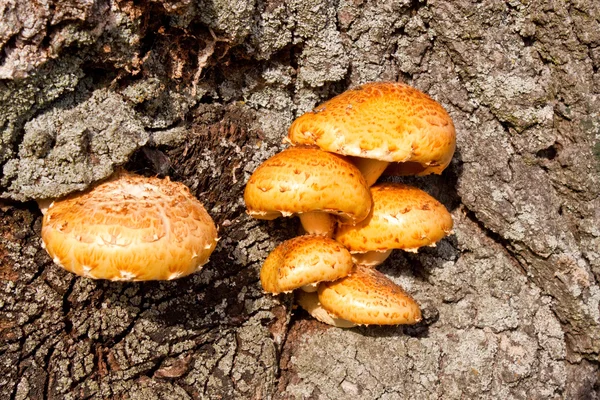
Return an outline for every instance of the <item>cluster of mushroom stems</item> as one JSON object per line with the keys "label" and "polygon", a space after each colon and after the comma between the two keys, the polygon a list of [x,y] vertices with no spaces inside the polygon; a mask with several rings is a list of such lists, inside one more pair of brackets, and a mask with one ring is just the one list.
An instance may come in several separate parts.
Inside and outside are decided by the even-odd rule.
{"label": "cluster of mushroom stems", "polygon": [[295,291],[298,304],[321,322],[340,327],[375,324],[382,325],[413,324],[421,321],[421,311],[414,299],[399,286],[374,268],[389,256],[393,249],[416,252],[421,246],[432,246],[452,231],[452,217],[442,204],[425,192],[415,187],[398,183],[375,183],[384,172],[397,175],[415,175],[440,174],[450,163],[455,147],[455,131],[451,118],[441,105],[423,93],[402,83],[375,82],[344,92],[296,119],[290,127],[285,141],[292,146],[270,158],[257,168],[246,185],[244,196],[248,214],[257,219],[271,220],[283,216],[299,216],[305,234],[281,243],[265,260],[260,275],[262,286],[266,293],[277,294]]}

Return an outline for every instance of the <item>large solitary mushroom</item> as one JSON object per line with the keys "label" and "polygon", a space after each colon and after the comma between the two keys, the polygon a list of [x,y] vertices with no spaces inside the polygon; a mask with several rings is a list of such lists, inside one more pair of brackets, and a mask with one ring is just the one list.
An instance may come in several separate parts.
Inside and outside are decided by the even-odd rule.
{"label": "large solitary mushroom", "polygon": [[431,173],[440,174],[450,162],[455,149],[455,129],[451,118],[441,105],[425,94],[405,84],[394,82],[377,82],[366,84],[338,95],[296,119],[290,127],[287,140],[294,145],[316,145],[323,150],[352,157],[352,161],[361,171],[370,187],[374,183],[391,162],[405,163],[394,169],[396,174],[409,174],[426,175]]}
{"label": "large solitary mushroom", "polygon": [[193,196],[185,185],[165,179],[149,178],[120,171],[110,179],[84,192],[71,194],[65,198],[53,201],[45,210],[43,219],[42,238],[47,251],[56,263],[69,271],[88,278],[131,281],[148,280],[169,280],[185,276],[199,270],[208,260],[217,243],[217,231],[213,221],[199,201]]}
{"label": "large solitary mushroom", "polygon": [[335,215],[343,224],[355,224],[367,217],[371,207],[371,197],[365,181],[359,170],[343,157],[311,147],[298,146],[286,149],[270,158],[258,167],[247,183],[244,194],[244,198],[248,214],[257,219],[271,220],[281,216],[289,216],[298,215],[305,231],[310,234],[331,236],[335,226]]}

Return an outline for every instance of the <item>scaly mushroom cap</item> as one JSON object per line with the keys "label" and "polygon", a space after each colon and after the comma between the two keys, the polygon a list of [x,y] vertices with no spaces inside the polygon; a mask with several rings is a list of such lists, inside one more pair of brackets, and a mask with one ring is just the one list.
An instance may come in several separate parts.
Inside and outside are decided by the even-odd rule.
{"label": "scaly mushroom cap", "polygon": [[337,215],[343,223],[356,223],[367,217],[371,207],[371,200],[368,188],[361,174],[355,166],[340,156],[322,151],[316,148],[300,147],[291,147],[270,158],[257,168],[250,178],[245,188],[244,197],[249,216],[259,219],[274,219],[280,216],[288,216],[316,211],[322,211]]}
{"label": "scaly mushroom cap", "polygon": [[455,129],[451,118],[441,105],[425,94],[405,84],[393,82],[376,82],[363,85],[353,90],[349,90],[333,98],[295,120],[289,129],[288,138],[293,144],[317,145],[324,150],[339,154],[392,162],[416,162],[424,167],[418,174],[436,173],[440,174],[450,162],[455,149]]}
{"label": "scaly mushroom cap", "polygon": [[356,326],[355,323],[338,318],[324,309],[320,303],[316,292],[311,292],[311,293],[300,290],[296,292],[296,299],[297,303],[313,317],[317,320],[326,324],[340,328],[351,328]]}
{"label": "scaly mushroom cap", "polygon": [[322,236],[310,235],[304,235],[286,241],[279,245],[266,259],[261,270],[260,277],[263,288],[266,292],[277,294],[282,292],[286,292],[323,281],[332,281],[348,275],[353,265],[351,254],[343,246],[331,239]]}
{"label": "scaly mushroom cap", "polygon": [[94,279],[127,280],[163,280],[179,278],[199,270],[207,261],[217,242],[217,232],[214,223],[200,202],[192,196],[187,187],[182,184],[165,179],[149,178],[122,172],[110,179],[82,193],[77,193],[55,201],[46,210],[43,218],[42,237],[46,249],[55,263],[76,274]]}
{"label": "scaly mushroom cap", "polygon": [[392,183],[383,183],[371,187],[371,193],[373,201],[372,212],[366,219],[354,226],[340,226],[336,233],[336,239],[353,253],[361,253],[371,251],[383,252],[392,249],[402,249],[408,251],[413,251],[422,246],[432,245],[451,232],[453,225],[452,217],[443,205],[427,193],[417,188],[408,185]]}
{"label": "scaly mushroom cap", "polygon": [[319,284],[318,297],[321,306],[330,313],[342,319],[358,324],[368,325],[373,324],[382,325],[415,324],[421,320],[421,314],[419,306],[409,294],[377,270],[356,265],[349,276],[333,282],[326,282]]}

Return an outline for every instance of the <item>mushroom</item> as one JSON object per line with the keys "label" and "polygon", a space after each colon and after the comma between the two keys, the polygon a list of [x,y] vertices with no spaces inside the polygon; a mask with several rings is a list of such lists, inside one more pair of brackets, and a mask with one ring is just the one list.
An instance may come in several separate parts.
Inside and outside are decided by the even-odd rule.
{"label": "mushroom", "polygon": [[199,270],[208,260],[217,243],[217,231],[213,221],[199,201],[193,196],[185,185],[165,179],[149,178],[120,171],[110,179],[82,193],[76,193],[55,201],[48,205],[44,213],[42,229],[43,244],[55,263],[70,271],[82,276],[97,279],[124,280],[168,280],[182,277]]}
{"label": "mushroom", "polygon": [[455,129],[451,118],[441,105],[425,94],[403,83],[391,82],[374,82],[342,93],[296,119],[289,128],[287,140],[293,145],[316,145],[326,151],[349,156],[353,156],[352,160],[362,172],[369,186],[375,183],[391,161],[406,163],[404,172],[402,167],[396,169],[395,174],[409,173],[419,175],[440,174],[450,162],[455,149]]}
{"label": "mushroom", "polygon": [[371,186],[371,193],[373,201],[372,211],[366,219],[354,226],[340,226],[334,238],[351,251],[353,255],[355,263],[363,265],[374,266],[383,262],[391,253],[392,249],[399,249],[416,252],[419,247],[426,246],[434,246],[436,242],[451,233],[453,225],[452,217],[443,205],[427,193],[419,189],[408,185],[395,183],[384,183]]}
{"label": "mushroom", "polygon": [[245,188],[244,197],[248,214],[257,219],[271,220],[281,216],[299,215],[303,227],[307,233],[331,236],[335,226],[335,220],[330,214],[335,214],[343,224],[354,224],[366,218],[371,208],[371,200],[368,188],[359,170],[343,157],[314,148],[299,146],[286,149],[270,158],[257,168],[250,178]]}
{"label": "mushroom", "polygon": [[373,324],[382,325],[415,324],[421,320],[421,311],[414,299],[401,288],[379,271],[364,266],[356,265],[349,276],[333,282],[324,282],[319,284],[318,299],[324,309],[338,318],[360,325],[369,325]]}
{"label": "mushroom", "polygon": [[349,274],[353,266],[352,257],[348,250],[335,241],[327,237],[312,235],[304,235],[286,241],[279,245],[266,259],[261,270],[260,277],[262,286],[265,291],[274,294],[291,291],[300,288],[308,292],[316,292],[318,282],[336,280]]}
{"label": "mushroom", "polygon": [[319,321],[339,328],[351,328],[356,326],[356,324],[352,322],[339,318],[325,310],[320,303],[316,292],[306,292],[301,290],[296,292],[296,299],[297,303],[313,317]]}

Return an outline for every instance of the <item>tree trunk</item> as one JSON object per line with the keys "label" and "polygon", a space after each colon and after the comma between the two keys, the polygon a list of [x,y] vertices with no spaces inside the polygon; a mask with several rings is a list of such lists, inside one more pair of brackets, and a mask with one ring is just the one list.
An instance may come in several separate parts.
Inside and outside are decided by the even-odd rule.
{"label": "tree trunk", "polygon": [[[204,398],[509,399],[599,399],[600,345],[600,3],[594,0],[548,1],[409,0],[383,1],[104,0],[32,1],[0,0],[0,222],[0,399],[200,399]],[[456,123],[458,146],[453,162],[443,175],[402,179],[428,191],[453,213],[456,234],[417,254],[395,252],[380,269],[412,294],[421,305],[425,320],[415,327],[337,329],[320,324],[294,306],[291,297],[263,295],[257,274],[268,253],[279,243],[298,234],[297,220],[255,221],[246,215],[242,195],[246,180],[262,161],[284,148],[281,141],[294,118],[332,96],[366,81],[401,80],[422,90],[443,104]],[[117,283],[79,278],[54,265],[40,245],[41,214],[32,200],[61,196],[105,178],[120,165],[141,174],[167,176],[187,184],[217,222],[221,241],[203,271],[175,282]]]}

